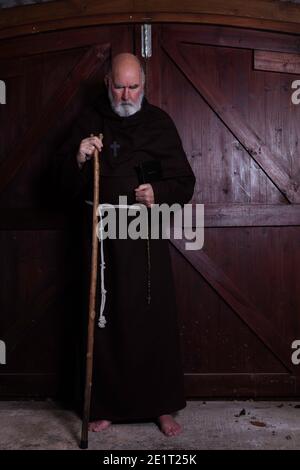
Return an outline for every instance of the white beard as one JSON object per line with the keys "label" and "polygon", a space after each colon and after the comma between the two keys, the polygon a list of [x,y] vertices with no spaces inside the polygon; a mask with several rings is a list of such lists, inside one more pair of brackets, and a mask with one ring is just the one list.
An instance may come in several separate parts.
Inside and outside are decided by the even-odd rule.
{"label": "white beard", "polygon": [[133,102],[129,100],[125,102],[125,101],[118,104],[115,104],[115,103],[110,87],[108,89],[108,94],[111,106],[114,112],[120,116],[121,117],[127,117],[132,115],[139,111],[141,108],[142,103],[144,95],[144,92],[142,91],[136,103],[133,103]]}

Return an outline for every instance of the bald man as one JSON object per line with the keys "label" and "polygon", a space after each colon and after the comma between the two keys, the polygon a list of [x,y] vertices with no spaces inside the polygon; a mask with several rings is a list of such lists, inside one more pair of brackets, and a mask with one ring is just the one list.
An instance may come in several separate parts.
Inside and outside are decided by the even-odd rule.
{"label": "bald man", "polygon": [[[155,421],[166,436],[175,436],[181,432],[181,426],[174,418],[174,413],[186,406],[185,402],[174,289],[168,243],[167,239],[108,239],[104,240],[106,301],[105,306],[106,326],[95,330],[93,378],[90,430],[96,432],[104,430],[114,422]],[[101,161],[100,202],[118,205],[120,195],[126,196],[128,204],[141,203],[150,211],[153,204],[186,204],[192,197],[195,180],[176,129],[170,117],[162,110],[149,104],[144,95],[145,76],[139,60],[133,54],[123,53],[113,59],[110,73],[105,78],[107,94],[96,100],[94,105],[87,110],[75,125],[69,140],[63,146],[56,159],[56,180],[61,193],[71,201],[92,200],[93,188],[93,173],[92,160],[95,148],[99,150]],[[92,208],[86,205],[88,222],[86,226],[91,227]],[[99,286],[97,298],[99,309],[101,294]],[[98,136],[100,132],[104,135],[103,143]],[[91,238],[90,232],[87,236],[88,246]],[[90,254],[85,259],[90,260]]]}
{"label": "bald man", "polygon": [[[111,106],[114,112],[121,117],[125,117],[133,115],[141,109],[144,93],[145,75],[140,63],[135,55],[128,53],[122,53],[115,57],[112,62],[112,72],[105,77],[105,81]],[[85,161],[93,156],[95,148],[102,151],[102,143],[99,138],[95,137],[88,137],[81,142],[77,156],[78,167],[81,168]],[[149,208],[154,202],[154,196],[151,184],[143,184],[135,189],[136,195],[136,201],[144,204]]]}

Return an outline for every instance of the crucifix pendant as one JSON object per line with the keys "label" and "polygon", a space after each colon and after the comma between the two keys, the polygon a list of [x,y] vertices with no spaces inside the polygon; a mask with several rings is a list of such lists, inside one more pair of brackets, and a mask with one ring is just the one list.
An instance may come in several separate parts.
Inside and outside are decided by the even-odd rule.
{"label": "crucifix pendant", "polygon": [[111,150],[112,148],[113,153],[113,157],[117,157],[118,155],[118,150],[120,149],[120,145],[115,141],[110,145]]}

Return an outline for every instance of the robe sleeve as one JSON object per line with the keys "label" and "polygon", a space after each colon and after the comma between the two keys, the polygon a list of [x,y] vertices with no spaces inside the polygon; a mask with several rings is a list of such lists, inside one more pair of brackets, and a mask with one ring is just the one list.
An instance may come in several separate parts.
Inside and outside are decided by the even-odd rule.
{"label": "robe sleeve", "polygon": [[183,205],[189,202],[193,195],[194,188],[195,182],[195,178],[193,174],[189,176],[185,176],[179,177],[173,179],[171,178],[163,180],[152,182],[151,185],[153,189],[154,195],[154,202],[157,204],[161,204],[165,203],[169,205],[176,203]]}
{"label": "robe sleeve", "polygon": [[154,121],[153,128],[154,126],[152,142],[153,150],[151,149],[152,155],[157,157],[161,162],[163,176],[161,180],[152,182],[155,203],[160,204],[166,203],[170,205],[176,203],[183,205],[189,202],[193,195],[195,183],[195,177],[183,148],[181,140],[175,125],[171,118],[164,112],[160,111],[160,120]]}

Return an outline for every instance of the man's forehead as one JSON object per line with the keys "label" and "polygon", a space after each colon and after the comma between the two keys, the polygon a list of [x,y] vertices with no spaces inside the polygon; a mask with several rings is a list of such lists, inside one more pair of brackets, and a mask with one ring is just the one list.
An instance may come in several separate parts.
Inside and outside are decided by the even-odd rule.
{"label": "man's forehead", "polygon": [[141,68],[139,64],[135,62],[130,62],[126,61],[128,62],[124,62],[113,64],[112,69],[112,73],[118,75],[122,74],[127,75],[140,75],[141,71]]}
{"label": "man's forehead", "polygon": [[128,77],[128,78],[132,77],[139,78],[141,74],[141,69],[136,67],[130,67],[123,68],[119,67],[112,70],[112,76],[124,77]]}
{"label": "man's forehead", "polygon": [[129,76],[121,74],[112,74],[112,80],[114,84],[118,83],[119,84],[127,85],[128,86],[132,86],[137,85],[138,87],[141,83],[141,75]]}

